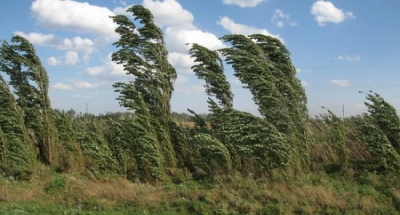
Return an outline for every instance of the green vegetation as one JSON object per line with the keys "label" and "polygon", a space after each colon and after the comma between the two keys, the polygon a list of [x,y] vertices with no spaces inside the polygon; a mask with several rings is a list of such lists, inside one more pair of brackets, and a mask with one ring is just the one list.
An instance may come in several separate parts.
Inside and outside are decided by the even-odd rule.
{"label": "green vegetation", "polygon": [[[310,119],[306,106],[307,99],[290,58],[289,52],[279,40],[265,35],[226,35],[220,39],[230,46],[219,50],[210,50],[198,44],[192,44],[189,53],[196,63],[192,68],[195,75],[205,82],[205,91],[208,96],[209,114],[199,114],[189,109],[190,115],[171,113],[170,102],[177,74],[169,62],[162,32],[155,24],[151,12],[141,6],[133,6],[127,10],[133,15],[134,21],[123,15],[110,17],[118,26],[116,31],[121,37],[114,45],[118,49],[112,56],[113,61],[123,65],[126,72],[134,81],[113,84],[119,95],[117,101],[130,112],[101,115],[79,114],[72,110],[64,111],[51,109],[48,93],[48,76],[30,42],[19,36],[13,36],[10,44],[4,40],[0,48],[0,162],[0,214],[304,214],[400,214],[400,120],[395,109],[374,91],[366,94],[368,113],[358,116],[341,119],[328,109],[326,114]],[[251,93],[261,116],[237,110],[233,106],[234,97],[223,66],[231,64],[234,74]]]}

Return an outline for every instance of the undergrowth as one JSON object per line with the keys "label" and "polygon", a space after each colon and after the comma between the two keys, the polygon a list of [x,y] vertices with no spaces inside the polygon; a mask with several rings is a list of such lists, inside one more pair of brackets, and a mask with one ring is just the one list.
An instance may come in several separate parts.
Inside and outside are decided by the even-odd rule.
{"label": "undergrowth", "polygon": [[40,177],[35,177],[30,181],[18,181],[5,177],[0,178],[0,214],[399,214],[400,202],[400,179],[394,175],[380,175],[368,173],[354,177],[341,174],[312,173],[303,175],[292,181],[288,181],[279,176],[269,179],[255,179],[237,174],[210,179],[179,181],[167,181],[154,185],[139,182],[133,183],[123,178],[111,178],[100,180],[95,180],[72,174],[60,174],[49,170]]}

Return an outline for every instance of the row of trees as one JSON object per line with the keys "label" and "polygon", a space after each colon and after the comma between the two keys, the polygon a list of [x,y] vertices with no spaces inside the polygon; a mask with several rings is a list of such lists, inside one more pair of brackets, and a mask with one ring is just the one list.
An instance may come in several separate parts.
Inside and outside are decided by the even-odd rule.
{"label": "row of trees", "polygon": [[[237,173],[259,177],[270,177],[276,172],[283,172],[288,176],[310,171],[325,171],[330,172],[345,171],[349,169],[397,172],[400,166],[400,121],[394,108],[376,93],[371,92],[367,94],[368,115],[343,120],[334,115],[331,111],[317,119],[310,119],[306,108],[307,100],[304,88],[296,77],[296,71],[290,59],[290,53],[280,41],[275,38],[259,34],[247,36],[239,35],[226,35],[220,39],[230,46],[217,50],[210,50],[198,44],[192,44],[189,53],[196,63],[192,68],[197,77],[205,81],[205,88],[208,96],[209,114],[206,119],[192,110],[188,110],[195,125],[190,127],[179,124],[171,111],[170,102],[177,74],[169,62],[162,32],[156,25],[150,11],[142,6],[133,6],[127,10],[133,15],[134,21],[123,15],[111,17],[118,26],[116,31],[121,37],[114,45],[119,49],[112,56],[112,60],[122,65],[127,74],[134,77],[134,81],[114,83],[115,90],[121,95],[117,98],[122,106],[128,109],[129,113],[98,116],[88,115],[77,115],[72,111],[66,112],[52,109],[48,95],[48,76],[33,47],[27,40],[19,36],[13,36],[11,45],[4,40],[0,50],[0,70],[7,78],[0,77],[0,168],[5,173],[21,177],[29,177],[34,171],[37,164],[42,163],[63,172],[74,171],[97,177],[112,174],[124,176],[132,180],[152,181],[165,179],[169,175],[179,172],[186,176],[198,178]],[[231,87],[225,75],[224,65],[231,65],[235,75],[252,94],[261,116],[256,115],[234,109]]]}
{"label": "row of trees", "polygon": [[[141,171],[150,172],[152,176],[157,177],[167,168],[187,168],[192,171],[219,171],[228,172],[232,170],[253,172],[258,174],[271,173],[273,169],[286,167],[303,157],[300,153],[305,149],[305,134],[308,115],[307,113],[305,92],[296,76],[295,69],[290,60],[288,51],[278,39],[258,34],[247,37],[242,35],[228,35],[221,38],[225,43],[230,43],[231,47],[214,51],[193,43],[189,52],[196,64],[193,68],[194,73],[205,82],[206,92],[210,97],[208,101],[210,109],[210,124],[205,123],[193,110],[196,127],[188,132],[176,131],[180,128],[171,120],[170,101],[174,82],[177,76],[175,71],[168,61],[162,32],[155,24],[151,12],[140,6],[134,6],[127,10],[135,17],[135,22],[122,15],[111,17],[118,26],[116,31],[122,37],[114,44],[120,50],[113,54],[112,59],[123,66],[128,75],[133,75],[136,79],[129,83],[118,83],[114,85],[120,94],[120,105],[134,111],[137,128],[133,131],[140,139],[140,147],[146,147],[136,163],[149,163],[152,168]],[[233,109],[233,95],[225,75],[221,55],[226,59],[226,63],[232,65],[236,76],[253,95],[253,99],[258,106],[262,118]],[[177,155],[178,151],[193,152],[189,159],[186,155]]]}

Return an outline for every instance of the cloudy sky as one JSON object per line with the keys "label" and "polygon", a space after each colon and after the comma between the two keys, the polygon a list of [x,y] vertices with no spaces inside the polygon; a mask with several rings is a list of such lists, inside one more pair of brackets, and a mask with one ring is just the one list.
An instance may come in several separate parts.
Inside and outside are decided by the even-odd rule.
{"label": "cloudy sky", "polygon": [[[150,9],[154,15],[156,22],[164,32],[171,64],[177,69],[178,75],[172,100],[173,111],[184,112],[189,108],[199,112],[207,112],[207,97],[204,92],[203,82],[196,79],[190,68],[194,63],[187,54],[188,48],[185,43],[198,43],[212,49],[217,49],[225,46],[218,38],[226,34],[244,34],[261,33],[279,38],[291,52],[292,60],[297,69],[298,77],[307,91],[310,114],[314,115],[324,111],[320,108],[325,105],[339,114],[344,104],[346,115],[354,115],[365,111],[364,96],[357,92],[361,91],[374,90],[382,95],[400,110],[400,1],[396,0],[377,1],[339,0],[323,1],[305,0],[132,0],[4,0],[0,8],[0,39],[9,40],[13,34],[24,36],[33,43],[47,70],[50,77],[50,94],[53,107],[63,109],[74,109],[80,112],[85,112],[87,103],[89,111],[96,114],[123,110],[115,99],[118,95],[113,92],[112,84],[117,81],[125,81],[130,79],[119,65],[114,64],[110,59],[111,53],[115,50],[111,44],[119,38],[114,31],[116,26],[109,17],[116,14],[126,14],[126,9],[131,5],[140,4]],[[251,100],[251,96],[233,76],[229,66],[226,73],[235,95],[234,104],[237,109],[257,113],[257,108]]]}

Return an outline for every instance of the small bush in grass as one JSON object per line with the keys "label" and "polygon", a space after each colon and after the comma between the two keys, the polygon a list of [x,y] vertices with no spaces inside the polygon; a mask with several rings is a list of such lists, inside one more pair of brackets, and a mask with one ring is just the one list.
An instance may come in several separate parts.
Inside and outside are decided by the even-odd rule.
{"label": "small bush in grass", "polygon": [[66,182],[64,177],[62,176],[56,176],[53,180],[46,185],[45,188],[46,193],[51,194],[53,194],[61,192],[65,189],[66,185]]}

